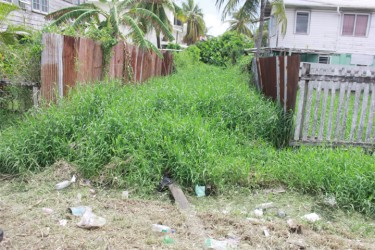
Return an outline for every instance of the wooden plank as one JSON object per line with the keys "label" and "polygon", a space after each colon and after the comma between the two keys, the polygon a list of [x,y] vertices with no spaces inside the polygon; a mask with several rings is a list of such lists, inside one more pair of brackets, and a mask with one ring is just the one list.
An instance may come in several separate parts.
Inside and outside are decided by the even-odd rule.
{"label": "wooden plank", "polygon": [[297,116],[296,121],[296,125],[294,137],[294,140],[299,140],[301,135],[302,135],[303,125],[303,119],[305,111],[306,100],[308,89],[308,82],[306,81],[302,82],[301,83],[300,94],[298,106]]}
{"label": "wooden plank", "polygon": [[288,72],[288,57],[285,56],[284,59],[284,98],[283,102],[284,106],[284,113],[288,112],[287,111],[287,98],[288,98],[287,94]]}
{"label": "wooden plank", "polygon": [[344,107],[343,120],[341,128],[340,135],[341,140],[344,140],[345,138],[346,131],[347,119],[350,101],[351,91],[353,86],[349,83],[348,82],[348,87],[347,89],[345,103]]}
{"label": "wooden plank", "polygon": [[320,127],[318,136],[318,140],[321,141],[323,140],[323,137],[325,125],[326,111],[329,88],[330,89],[332,85],[332,82],[328,83],[325,83],[324,87],[323,85],[324,92],[322,104],[323,105],[322,107],[320,121]]}
{"label": "wooden plank", "polygon": [[298,146],[302,145],[307,146],[316,146],[323,145],[333,147],[339,147],[348,146],[348,147],[352,146],[356,146],[364,148],[368,148],[372,149],[375,147],[375,143],[358,142],[338,141],[325,142],[317,141],[291,141],[289,145],[292,146]]}
{"label": "wooden plank", "polygon": [[368,103],[369,89],[370,85],[369,84],[365,84],[363,85],[364,91],[362,101],[361,115],[360,117],[359,126],[357,134],[357,141],[362,142],[362,137],[365,121],[367,109]]}
{"label": "wooden plank", "polygon": [[333,115],[335,107],[334,108],[334,103],[336,95],[336,90],[335,92],[336,87],[336,83],[332,82],[331,83],[331,97],[330,108],[328,122],[327,136],[327,140],[331,140],[332,127],[333,121]]}
{"label": "wooden plank", "polygon": [[[371,92],[370,105],[369,116],[366,133],[366,142],[368,142],[372,141],[371,138],[371,134],[372,132],[375,113],[375,84],[371,84]],[[375,140],[375,136],[374,134],[374,138]]]}
{"label": "wooden plank", "polygon": [[312,132],[311,136],[314,141],[316,137],[316,129],[318,118],[318,111],[320,107],[321,101],[320,102],[321,85],[322,82],[320,80],[317,85],[316,94],[316,99],[314,109],[313,123]]}
{"label": "wooden plank", "polygon": [[305,140],[307,139],[310,125],[309,123],[310,121],[310,117],[311,107],[313,95],[314,89],[314,85],[316,85],[316,82],[310,82],[308,88],[308,96],[306,106],[306,110],[304,119],[303,130],[302,139]]}
{"label": "wooden plank", "polygon": [[260,63],[259,58],[256,58],[258,71],[259,80],[260,86],[260,90],[263,91],[262,75],[262,72]]}
{"label": "wooden plank", "polygon": [[340,135],[341,127],[341,120],[344,103],[345,92],[348,87],[348,83],[346,82],[347,83],[340,84],[340,92],[338,108],[336,116],[336,125],[334,139],[335,141],[339,139]]}
{"label": "wooden plank", "polygon": [[357,128],[358,112],[359,105],[361,92],[362,92],[362,84],[356,83],[354,83],[355,95],[354,107],[353,111],[352,122],[350,132],[350,137],[349,135],[350,141],[353,141],[356,128]]}
{"label": "wooden plank", "polygon": [[173,183],[168,186],[168,187],[177,204],[178,204],[181,209],[186,209],[190,208],[190,205],[186,197],[181,189],[177,184]]}
{"label": "wooden plank", "polygon": [[276,57],[276,86],[277,98],[277,102],[280,103],[280,60],[279,62],[280,58],[278,57]]}

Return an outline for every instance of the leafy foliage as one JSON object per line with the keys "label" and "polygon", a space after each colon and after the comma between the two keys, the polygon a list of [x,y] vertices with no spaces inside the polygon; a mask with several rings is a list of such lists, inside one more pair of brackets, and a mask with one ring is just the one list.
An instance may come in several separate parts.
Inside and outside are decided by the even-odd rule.
{"label": "leafy foliage", "polygon": [[168,49],[181,50],[181,45],[180,45],[176,43],[169,43],[166,48]]}
{"label": "leafy foliage", "polygon": [[184,38],[183,37],[183,41],[189,45],[193,44],[200,40],[200,37],[204,35],[206,31],[206,26],[203,17],[203,13],[199,6],[195,2],[194,0],[187,0],[187,3],[182,3],[182,16],[183,16],[182,20],[187,23],[187,32]]}
{"label": "leafy foliage", "polygon": [[196,44],[200,51],[200,60],[205,63],[225,67],[236,63],[239,57],[244,54],[244,49],[253,47],[253,43],[245,36],[241,34],[234,32],[228,32],[217,38],[213,38]]}

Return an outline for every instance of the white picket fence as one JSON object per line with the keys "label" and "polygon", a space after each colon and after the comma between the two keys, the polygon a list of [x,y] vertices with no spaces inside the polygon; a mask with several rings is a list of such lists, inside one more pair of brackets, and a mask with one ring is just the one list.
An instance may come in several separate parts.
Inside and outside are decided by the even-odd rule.
{"label": "white picket fence", "polygon": [[375,147],[375,123],[374,119],[375,107],[375,68],[367,67],[360,67],[306,63],[301,63],[299,87],[299,96],[296,113],[296,124],[294,136],[291,145],[309,144],[354,145],[366,147]]}

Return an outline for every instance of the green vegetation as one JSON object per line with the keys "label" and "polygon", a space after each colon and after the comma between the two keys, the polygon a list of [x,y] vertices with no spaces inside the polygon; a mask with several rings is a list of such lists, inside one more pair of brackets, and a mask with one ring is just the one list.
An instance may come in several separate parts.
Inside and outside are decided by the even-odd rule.
{"label": "green vegetation", "polygon": [[200,60],[205,63],[223,67],[229,66],[236,63],[239,57],[244,54],[244,49],[253,47],[253,43],[244,35],[233,32],[226,32],[221,36],[197,43],[196,45],[200,50]]}
{"label": "green vegetation", "polygon": [[[261,187],[282,184],[301,193],[334,195],[340,207],[359,211],[371,216],[375,216],[375,158],[357,148],[332,148],[317,147],[293,149],[279,147],[286,144],[290,133],[289,118],[285,118],[280,108],[263,97],[253,89],[249,89],[246,78],[238,68],[231,67],[224,69],[198,63],[196,58],[197,46],[177,55],[177,73],[171,76],[154,79],[143,85],[123,85],[115,82],[78,87],[61,105],[29,112],[23,121],[0,132],[0,164],[2,173],[23,173],[42,170],[60,159],[74,163],[84,176],[100,183],[122,187],[131,187],[143,192],[152,192],[164,174],[168,174],[179,183],[187,188],[191,188],[196,184],[211,184],[216,192],[222,192],[228,187]],[[188,57],[191,63],[186,63]]]}

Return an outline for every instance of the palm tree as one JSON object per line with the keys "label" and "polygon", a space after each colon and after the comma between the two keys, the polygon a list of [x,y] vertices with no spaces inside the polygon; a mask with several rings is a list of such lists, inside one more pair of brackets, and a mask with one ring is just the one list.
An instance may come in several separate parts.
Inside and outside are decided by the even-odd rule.
{"label": "palm tree", "polygon": [[[257,49],[256,56],[259,56],[263,37],[265,16],[265,11],[268,0],[245,0],[245,2],[242,0],[216,0],[216,5],[220,8],[224,7],[222,14],[223,19],[225,19],[227,15],[231,13],[239,7],[239,5],[243,3],[242,7],[240,8],[244,8],[247,13],[257,17],[259,12],[259,19],[252,22],[259,22],[259,30],[258,34],[256,38],[255,45]],[[285,34],[287,25],[286,26],[287,21],[285,13],[285,9],[283,0],[271,0],[272,11],[277,21],[282,27],[282,33]],[[224,6],[224,1],[226,3]]]}
{"label": "palm tree", "polygon": [[240,34],[243,34],[248,37],[251,38],[253,37],[253,31],[252,33],[253,27],[253,23],[254,17],[253,19],[252,13],[247,13],[246,9],[243,7],[238,11],[232,13],[232,19],[227,21],[230,25],[230,26],[227,31],[234,31]]}
{"label": "palm tree", "polygon": [[[59,26],[73,20],[72,27],[77,29],[92,22],[100,29],[109,28],[111,32],[111,36],[117,39],[123,39],[130,38],[141,47],[153,50],[161,56],[161,55],[157,48],[149,41],[145,37],[145,33],[137,20],[139,18],[143,18],[149,22],[154,28],[164,34],[168,39],[173,40],[173,37],[167,25],[160,20],[160,18],[151,11],[139,6],[140,0],[100,0],[101,6],[91,3],[86,3],[81,5],[69,7],[53,12],[46,16],[47,19],[52,19],[56,20],[51,24]],[[129,33],[126,34],[121,31],[121,25],[129,29]]]}
{"label": "palm tree", "polygon": [[[160,18],[159,19],[168,27],[168,28],[171,33],[172,31],[172,25],[167,15],[167,10],[171,10],[174,14],[175,10],[173,1],[169,0],[141,0],[140,4],[137,6],[139,7],[150,11]],[[153,27],[147,18],[142,17],[138,20],[140,21],[142,25],[142,29],[144,33],[148,33],[149,31],[153,29]],[[157,46],[160,50],[161,47],[160,42],[161,44],[160,37],[162,31],[159,28],[155,27]]]}
{"label": "palm tree", "polygon": [[188,2],[186,3],[182,3],[182,9],[183,17],[184,15],[183,21],[187,23],[187,33],[183,39],[183,41],[189,45],[193,44],[199,40],[200,36],[204,35],[206,30],[206,26],[203,18],[203,14],[202,9],[197,5],[199,4],[195,4],[194,0],[188,0]]}

